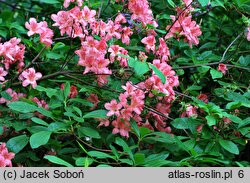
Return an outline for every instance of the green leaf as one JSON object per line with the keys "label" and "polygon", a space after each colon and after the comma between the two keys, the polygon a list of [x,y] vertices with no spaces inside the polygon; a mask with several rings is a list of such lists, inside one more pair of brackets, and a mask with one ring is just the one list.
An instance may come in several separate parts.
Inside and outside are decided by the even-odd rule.
{"label": "green leaf", "polygon": [[67,99],[70,93],[70,83],[68,82],[67,81],[64,85],[64,98]]}
{"label": "green leaf", "polygon": [[145,127],[141,127],[139,128],[140,130],[140,134],[142,138],[151,133],[152,133],[152,130],[149,129]]}
{"label": "green leaf", "polygon": [[57,53],[51,52],[50,52],[46,54],[46,57],[49,59],[55,59],[55,60],[59,59],[63,57],[63,55]]}
{"label": "green leaf", "polygon": [[216,118],[214,116],[210,115],[209,115],[205,117],[207,121],[208,126],[211,126],[216,125]]}
{"label": "green leaf", "polygon": [[178,129],[188,129],[189,127],[189,118],[178,118],[174,119],[171,123],[171,125]]}
{"label": "green leaf", "polygon": [[42,145],[43,145],[47,144],[50,138],[50,136],[52,132],[50,131],[42,131],[38,132],[34,134],[30,137],[30,144],[32,149],[40,147]]}
{"label": "green leaf", "polygon": [[250,124],[250,117],[249,117],[245,119],[238,125],[238,129],[246,126]]}
{"label": "green leaf", "polygon": [[175,128],[180,129],[188,129],[193,133],[197,132],[196,131],[197,126],[201,124],[201,122],[199,120],[191,118],[178,118],[174,119],[171,123]]}
{"label": "green leaf", "polygon": [[187,90],[192,91],[197,90],[201,90],[203,88],[201,86],[193,85],[189,87],[188,86]]}
{"label": "green leaf", "polygon": [[0,136],[3,135],[4,131],[4,127],[2,126],[0,126]]}
{"label": "green leaf", "polygon": [[143,166],[148,167],[159,167],[168,165],[171,162],[166,160],[165,160],[169,155],[169,153],[163,152],[159,154],[152,154],[145,158],[145,164],[144,162]]}
{"label": "green leaf", "polygon": [[74,98],[67,100],[70,102],[76,102],[81,104],[85,106],[92,107],[94,106],[94,104],[86,100],[78,98]]}
{"label": "green leaf", "polygon": [[65,123],[59,122],[53,122],[55,123],[50,123],[48,127],[48,130],[52,132],[56,132],[60,130],[66,130],[67,129],[67,125]]}
{"label": "green leaf", "polygon": [[36,117],[31,118],[32,121],[36,123],[41,125],[48,126],[48,123],[47,123],[41,119]]}
{"label": "green leaf", "polygon": [[130,58],[128,61],[128,65],[133,68],[134,68],[136,74],[140,76],[141,76],[147,72],[149,71],[149,67],[147,62],[143,62],[139,61],[136,59]]}
{"label": "green leaf", "polygon": [[39,107],[35,110],[38,112],[42,114],[47,117],[52,118],[53,118],[52,112],[49,111],[43,108]]}
{"label": "green leaf", "polygon": [[13,99],[12,98],[6,91],[2,91],[1,94],[1,95],[4,99],[9,101]]}
{"label": "green leaf", "polygon": [[239,155],[237,154],[239,154],[239,150],[236,144],[235,145],[232,141],[221,139],[219,139],[219,143],[221,146],[222,147],[226,150],[233,154]]}
{"label": "green leaf", "polygon": [[136,122],[134,122],[136,121],[132,119],[131,118],[130,123],[132,127],[132,128],[139,139],[140,135],[140,131],[138,126]]}
{"label": "green leaf", "polygon": [[36,111],[37,109],[38,108],[34,105],[27,103],[26,102],[16,101],[17,102],[12,102],[7,105],[10,109],[23,113],[27,113]]}
{"label": "green leaf", "polygon": [[241,124],[242,123],[242,119],[241,119],[238,117],[234,115],[226,113],[224,113],[224,116],[228,118],[235,123]]}
{"label": "green leaf", "polygon": [[155,66],[153,64],[149,64],[150,67],[161,80],[164,85],[166,82],[166,78],[164,74]]}
{"label": "green leaf", "polygon": [[198,0],[200,4],[204,7],[207,6],[210,1],[211,0]]}
{"label": "green leaf", "polygon": [[71,107],[75,110],[73,111],[76,111],[79,116],[82,117],[82,112],[78,107],[74,106]]}
{"label": "green leaf", "polygon": [[35,89],[38,91],[43,92],[45,92],[48,97],[51,98],[52,96],[56,96],[57,94],[57,90],[55,89],[49,88],[45,88],[41,86],[38,85]]}
{"label": "green leaf", "polygon": [[96,138],[98,139],[102,137],[99,135],[99,132],[91,128],[87,127],[81,127],[77,129],[79,130],[78,131],[83,134],[89,137]]}
{"label": "green leaf", "polygon": [[44,157],[44,158],[51,162],[55,164],[62,165],[68,167],[73,167],[71,164],[58,157],[51,155],[47,155],[45,156]]}
{"label": "green leaf", "polygon": [[214,69],[212,69],[211,68],[210,73],[212,77],[212,79],[222,78],[223,77],[223,73]]}
{"label": "green leaf", "polygon": [[100,118],[104,119],[107,118],[106,113],[107,115],[107,111],[105,110],[96,110],[91,112],[90,112],[84,115],[83,118]]}
{"label": "green leaf", "polygon": [[115,143],[122,147],[124,152],[127,153],[128,153],[129,156],[132,161],[133,159],[133,163],[135,161],[133,155],[133,154],[127,143],[122,139],[119,137],[118,136],[115,140]]}
{"label": "green leaf", "polygon": [[175,3],[171,0],[167,0],[167,1],[169,4],[170,5],[174,8],[175,8]]}
{"label": "green leaf", "polygon": [[89,165],[90,165],[95,161],[93,159],[86,157],[79,157],[81,158],[77,158],[75,164],[77,165],[75,166],[89,167]]}
{"label": "green leaf", "polygon": [[235,102],[231,102],[227,103],[226,108],[226,109],[230,109],[230,110],[234,109],[238,109],[241,105],[242,107],[242,102],[237,101]]}
{"label": "green leaf", "polygon": [[100,159],[104,159],[109,158],[114,159],[114,157],[106,153],[97,151],[89,151],[88,154],[89,156],[94,157]]}
{"label": "green leaf", "polygon": [[57,0],[38,0],[42,3],[50,4],[54,4],[59,3],[57,4],[61,3]]}
{"label": "green leaf", "polygon": [[135,161],[135,165],[139,165],[144,164],[145,160],[145,154],[141,153],[137,153],[134,155]]}
{"label": "green leaf", "polygon": [[7,148],[8,146],[9,151],[14,152],[16,154],[22,150],[28,143],[29,141],[29,137],[28,137],[25,135],[19,135],[21,136],[14,137],[8,140],[8,142],[6,144]]}

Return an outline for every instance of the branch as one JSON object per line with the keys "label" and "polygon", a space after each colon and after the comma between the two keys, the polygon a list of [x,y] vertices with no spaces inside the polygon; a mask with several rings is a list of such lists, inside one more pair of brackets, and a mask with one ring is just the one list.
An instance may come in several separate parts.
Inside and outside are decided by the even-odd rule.
{"label": "branch", "polygon": [[27,66],[23,68],[21,72],[16,75],[15,77],[11,79],[12,81],[19,77],[24,70],[25,70],[35,63],[35,61],[39,58],[42,53],[46,48],[46,46],[44,46],[33,60],[28,64],[27,65]]}

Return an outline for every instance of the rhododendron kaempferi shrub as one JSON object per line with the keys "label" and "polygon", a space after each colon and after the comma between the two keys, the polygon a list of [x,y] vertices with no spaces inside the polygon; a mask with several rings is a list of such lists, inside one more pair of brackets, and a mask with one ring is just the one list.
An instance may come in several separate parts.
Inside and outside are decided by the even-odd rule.
{"label": "rhododendron kaempferi shrub", "polygon": [[[16,37],[0,32],[3,37],[0,44],[0,136],[2,143],[2,154],[0,149],[0,166],[52,166],[51,162],[66,166],[214,166],[249,166],[249,159],[243,152],[248,143],[249,135],[249,82],[246,78],[249,71],[249,52],[244,48],[249,48],[249,21],[247,12],[237,0],[234,4],[203,1],[181,0],[177,2],[167,1],[165,4],[159,1],[138,0],[106,1],[101,4],[82,0],[67,0],[53,4],[41,4],[37,2],[36,6],[44,10],[51,8],[51,12],[41,15],[32,9],[27,16],[17,13],[24,21],[19,26],[11,26],[10,30],[16,27]],[[237,21],[230,20],[238,16]],[[237,23],[237,28],[231,25]],[[218,31],[218,24],[222,25]],[[9,21],[6,25],[12,25]],[[231,9],[235,9],[232,14]]]}

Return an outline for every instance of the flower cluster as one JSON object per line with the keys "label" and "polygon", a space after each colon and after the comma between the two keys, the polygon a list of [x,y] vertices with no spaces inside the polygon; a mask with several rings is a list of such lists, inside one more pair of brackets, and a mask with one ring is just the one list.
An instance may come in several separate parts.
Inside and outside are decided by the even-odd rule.
{"label": "flower cluster", "polygon": [[[139,89],[138,89],[129,82],[127,82],[126,85],[121,87],[125,90],[125,92],[120,94],[119,98],[120,102],[118,104],[115,99],[111,100],[111,102],[105,104],[105,108],[110,111],[107,114],[107,116],[116,116],[116,119],[112,121],[112,125],[114,128],[112,133],[115,134],[120,133],[120,135],[125,137],[129,137],[129,132],[131,127],[130,123],[130,119],[132,118],[138,123],[142,121],[140,114],[141,114],[144,107],[144,101],[145,95],[143,91]],[[110,123],[107,121],[101,121],[101,124],[98,126],[103,125],[108,126],[106,125]]]}
{"label": "flower cluster", "polygon": [[68,11],[60,11],[56,14],[52,14],[51,17],[53,21],[55,21],[56,22],[52,25],[54,26],[58,26],[60,30],[61,35],[64,35],[65,33],[69,36],[74,38],[77,37],[84,38],[88,33],[87,27],[88,23],[94,22],[95,20],[96,11],[94,10],[90,10],[87,6],[83,6],[85,7],[82,10],[78,7],[74,7],[74,8]]}
{"label": "flower cluster", "polygon": [[25,98],[26,96],[26,94],[20,93],[18,93],[14,91],[10,88],[9,87],[6,91],[5,89],[6,94],[7,92],[8,94],[11,98],[11,100],[8,100],[3,97],[0,98],[0,104],[4,104],[4,103],[8,104],[12,102],[20,100],[18,99],[21,98]]}
{"label": "flower cluster", "polygon": [[39,23],[37,21],[35,18],[31,18],[28,20],[30,21],[25,23],[25,27],[29,30],[27,34],[29,35],[27,36],[31,36],[35,34],[39,34],[40,36],[40,42],[44,44],[48,47],[52,44],[52,38],[54,34],[53,32],[48,26],[46,21],[43,21]]}
{"label": "flower cluster", "polygon": [[19,77],[19,80],[23,81],[22,82],[22,86],[25,87],[29,85],[30,84],[34,89],[37,85],[36,81],[40,79],[42,76],[43,75],[39,72],[36,72],[34,68],[29,68],[25,70],[24,70]]}
{"label": "flower cluster", "polygon": [[[172,25],[168,25],[166,28],[167,31],[169,31],[165,37],[165,39],[170,39],[168,38],[174,37],[178,39],[183,36],[184,37],[184,41],[189,43],[189,45],[192,49],[192,44],[197,45],[199,44],[198,35],[199,37],[202,33],[199,26],[193,19],[192,21],[192,16],[190,12],[192,10],[189,8],[185,9],[185,11],[184,12],[181,8],[177,7],[177,16],[173,16],[173,15],[170,16],[174,24]],[[185,3],[189,5],[190,4],[188,1],[184,1]]]}
{"label": "flower cluster", "polygon": [[143,26],[147,26],[145,25],[150,24],[156,27],[158,26],[156,22],[155,20],[154,22],[152,11],[149,7],[149,4],[147,0],[129,0],[128,3],[128,8],[132,14],[131,19],[134,20],[141,22]]}
{"label": "flower cluster", "polygon": [[88,36],[85,41],[82,42],[82,46],[80,50],[78,50],[75,52],[79,57],[78,65],[85,67],[84,73],[82,74],[85,74],[89,72],[93,72],[98,75],[97,76],[97,80],[100,85],[102,85],[108,82],[107,78],[112,72],[113,71],[109,70],[108,66],[110,62],[109,60],[105,58],[107,45],[105,40],[101,40],[99,41],[90,36]]}
{"label": "flower cluster", "polygon": [[[46,102],[45,100],[40,100],[36,97],[35,97],[31,100],[34,102],[39,106],[37,107],[43,108],[47,110],[49,110],[49,106]],[[36,112],[33,114],[41,119],[46,117],[45,116],[38,112]]]}
{"label": "flower cluster", "polygon": [[2,143],[0,146],[0,167],[5,167],[7,166],[12,167],[12,163],[11,160],[12,159],[14,158],[15,154],[11,152],[8,152],[8,150],[6,146],[6,143]]}
{"label": "flower cluster", "polygon": [[181,115],[182,118],[187,116],[188,117],[197,117],[198,116],[197,111],[197,107],[195,106],[193,106],[189,104],[186,106],[186,109]]}
{"label": "flower cluster", "polygon": [[[167,126],[165,121],[166,117],[157,114],[153,112],[149,112],[146,117],[147,121],[143,123],[140,115],[141,115],[144,108],[144,100],[147,93],[149,97],[153,97],[155,94],[160,93],[164,94],[164,97],[157,97],[159,101],[156,105],[156,110],[166,116],[170,113],[170,109],[171,103],[175,98],[175,94],[173,88],[174,87],[179,85],[178,77],[175,74],[171,67],[165,61],[161,62],[160,60],[153,60],[153,64],[163,73],[166,78],[166,83],[162,83],[161,79],[153,72],[151,77],[150,77],[143,82],[133,85],[129,82],[126,83],[126,86],[121,87],[127,91],[124,93],[120,94],[119,98],[120,102],[119,103],[114,99],[109,103],[105,103],[105,108],[110,111],[107,114],[108,117],[112,116],[116,116],[116,119],[112,123],[113,127],[114,125],[113,133],[119,133],[123,136],[129,137],[128,133],[130,130],[130,119],[132,118],[136,121],[139,126],[143,126],[153,130],[155,126],[155,128],[160,131],[163,131],[169,133],[171,132],[171,128]],[[108,126],[108,121],[106,120],[99,123],[102,125]],[[154,127],[148,122],[152,120],[154,124]]]}
{"label": "flower cluster", "polygon": [[8,73],[9,72],[5,71],[3,67],[0,67],[0,84],[2,80],[2,82],[5,81],[5,77]]}
{"label": "flower cluster", "polygon": [[[150,111],[146,117],[150,122],[151,118],[154,123],[155,128],[160,131],[163,131],[169,133],[171,132],[171,128],[167,126],[167,124],[165,121],[170,112],[171,103],[175,98],[175,94],[173,88],[174,87],[178,86],[179,84],[178,76],[175,76],[175,71],[173,71],[171,66],[169,66],[165,61],[161,61],[157,59],[153,60],[153,64],[163,73],[166,79],[166,83],[162,83],[161,79],[153,72],[152,76],[145,80],[145,82],[142,82],[138,84],[139,87],[145,90],[149,97],[153,97],[156,94],[162,94],[165,96],[161,96],[157,97],[159,101],[156,105],[156,110],[164,115],[166,115],[166,117],[158,115],[159,114]],[[141,125],[145,126],[144,125],[150,129],[154,128],[148,123],[144,124]]]}
{"label": "flower cluster", "polygon": [[[2,57],[0,61],[4,66],[6,70],[9,70],[10,66],[16,63],[18,63],[17,66],[19,72],[21,71],[24,65],[24,58],[25,46],[22,44],[20,44],[21,40],[18,38],[14,38],[16,37],[12,38],[8,41],[4,43],[0,43],[0,57]],[[3,71],[3,69],[0,69],[0,76],[3,76],[0,79],[0,81],[4,81],[5,80],[3,77],[7,75],[6,72]],[[0,68],[2,68],[1,66]]]}

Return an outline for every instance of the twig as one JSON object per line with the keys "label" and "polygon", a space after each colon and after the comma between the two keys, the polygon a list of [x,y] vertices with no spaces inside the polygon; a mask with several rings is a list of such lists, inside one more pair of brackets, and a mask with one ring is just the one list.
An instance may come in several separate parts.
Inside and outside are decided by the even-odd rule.
{"label": "twig", "polygon": [[225,61],[224,59],[226,54],[229,49],[234,43],[236,40],[240,38],[243,34],[243,32],[241,32],[229,45],[224,52],[220,61],[219,62],[221,63]]}
{"label": "twig", "polygon": [[[93,146],[90,144],[89,144],[78,137],[79,136],[74,135],[77,139],[78,140],[82,143],[91,148],[98,151],[107,152],[112,152],[112,150],[103,149],[97,148]],[[119,154],[125,154],[123,152],[117,151]]]}
{"label": "twig", "polygon": [[35,63],[35,61],[39,58],[42,53],[46,48],[46,46],[44,46],[33,60],[24,67],[21,72],[17,74],[14,78],[10,79],[13,81],[20,76],[22,72],[26,70],[28,68]]}
{"label": "twig", "polygon": [[171,29],[178,20],[182,13],[185,12],[186,8],[187,9],[192,5],[193,1],[189,4],[189,5],[184,8],[177,16],[175,20],[167,30],[166,33],[167,35]]}
{"label": "twig", "polygon": [[[217,65],[226,61],[225,58],[225,56],[229,49],[235,42],[237,40],[243,35],[243,32],[239,34],[228,46],[224,52],[220,61],[211,63],[201,64],[194,65],[188,66],[173,67],[172,69],[176,70],[177,69],[181,69],[194,68],[204,66]],[[238,66],[234,66],[237,68],[243,69],[246,70],[250,70],[250,68],[246,68]],[[233,65],[227,64],[224,65],[231,66]]]}

